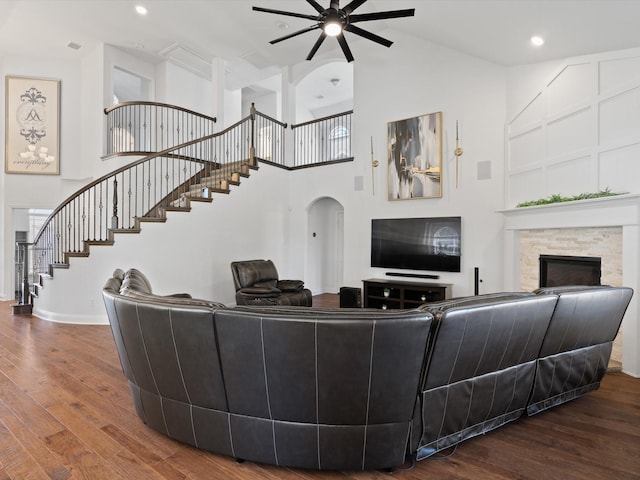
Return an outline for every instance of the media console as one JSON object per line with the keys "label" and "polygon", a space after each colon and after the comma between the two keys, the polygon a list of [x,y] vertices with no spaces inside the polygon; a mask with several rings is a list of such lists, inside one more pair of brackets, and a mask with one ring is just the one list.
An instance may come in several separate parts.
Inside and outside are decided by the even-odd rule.
{"label": "media console", "polygon": [[452,290],[452,284],[379,279],[369,279],[363,280],[364,290],[364,308],[401,309],[416,307],[427,302],[432,302],[451,298]]}

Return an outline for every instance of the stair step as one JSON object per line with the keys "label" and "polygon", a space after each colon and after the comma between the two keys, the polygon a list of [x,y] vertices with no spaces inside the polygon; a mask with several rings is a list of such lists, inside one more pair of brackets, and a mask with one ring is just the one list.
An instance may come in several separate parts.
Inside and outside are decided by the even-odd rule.
{"label": "stair step", "polygon": [[89,252],[65,252],[64,254],[65,258],[84,258],[89,257]]}
{"label": "stair step", "polygon": [[157,223],[165,223],[167,219],[165,218],[167,217],[135,217],[138,222]]}
{"label": "stair step", "polygon": [[86,246],[110,246],[114,244],[114,240],[86,240],[84,242]]}
{"label": "stair step", "polygon": [[167,207],[162,207],[164,211],[181,212],[190,212],[192,208],[188,207],[183,207],[169,206]]}
{"label": "stair step", "polygon": [[189,197],[190,201],[193,202],[205,202],[209,203],[213,202],[213,200],[212,198],[202,197]]}
{"label": "stair step", "polygon": [[12,315],[31,315],[32,313],[33,306],[30,304],[15,304],[11,305],[11,311]]}
{"label": "stair step", "polygon": [[139,228],[131,228],[127,229],[110,229],[109,231],[113,233],[123,233],[127,234],[132,233],[136,233],[136,234],[141,232],[141,229]]}
{"label": "stair step", "polygon": [[230,190],[227,188],[228,189],[221,188],[217,188],[209,187],[209,191],[212,193],[230,194]]}

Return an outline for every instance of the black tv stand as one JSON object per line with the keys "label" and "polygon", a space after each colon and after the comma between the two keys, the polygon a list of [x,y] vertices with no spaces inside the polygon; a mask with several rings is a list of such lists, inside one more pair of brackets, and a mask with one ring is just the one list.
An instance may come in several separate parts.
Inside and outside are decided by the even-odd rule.
{"label": "black tv stand", "polygon": [[392,272],[386,272],[386,276],[403,277],[417,278],[432,279],[439,279],[440,277],[439,275],[427,274],[414,274],[410,273]]}
{"label": "black tv stand", "polygon": [[451,298],[452,288],[452,284],[422,282],[380,279],[363,280],[364,288],[364,292],[363,299],[364,307],[372,308],[395,309],[402,309],[416,307],[422,304]]}

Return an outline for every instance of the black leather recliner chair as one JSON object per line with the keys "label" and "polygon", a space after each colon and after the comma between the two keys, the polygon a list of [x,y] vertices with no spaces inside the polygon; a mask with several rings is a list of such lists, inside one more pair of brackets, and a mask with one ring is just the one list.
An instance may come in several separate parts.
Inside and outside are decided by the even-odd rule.
{"label": "black leather recliner chair", "polygon": [[236,292],[236,305],[250,305],[301,306],[312,307],[312,295],[310,290],[304,288],[304,282],[300,280],[280,280],[275,266],[271,260],[252,260],[246,261],[231,262],[231,266]]}

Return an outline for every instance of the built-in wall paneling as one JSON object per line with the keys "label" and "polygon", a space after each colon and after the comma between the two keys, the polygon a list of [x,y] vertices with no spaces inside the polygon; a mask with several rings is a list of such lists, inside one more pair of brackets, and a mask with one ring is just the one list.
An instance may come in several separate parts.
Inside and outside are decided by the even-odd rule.
{"label": "built-in wall paneling", "polygon": [[617,192],[639,192],[637,179],[640,174],[639,152],[640,148],[640,49],[586,57],[567,63],[544,87],[533,95],[531,101],[507,124],[506,197],[506,207],[512,207],[523,201],[534,200],[556,194],[568,196],[608,189]]}

